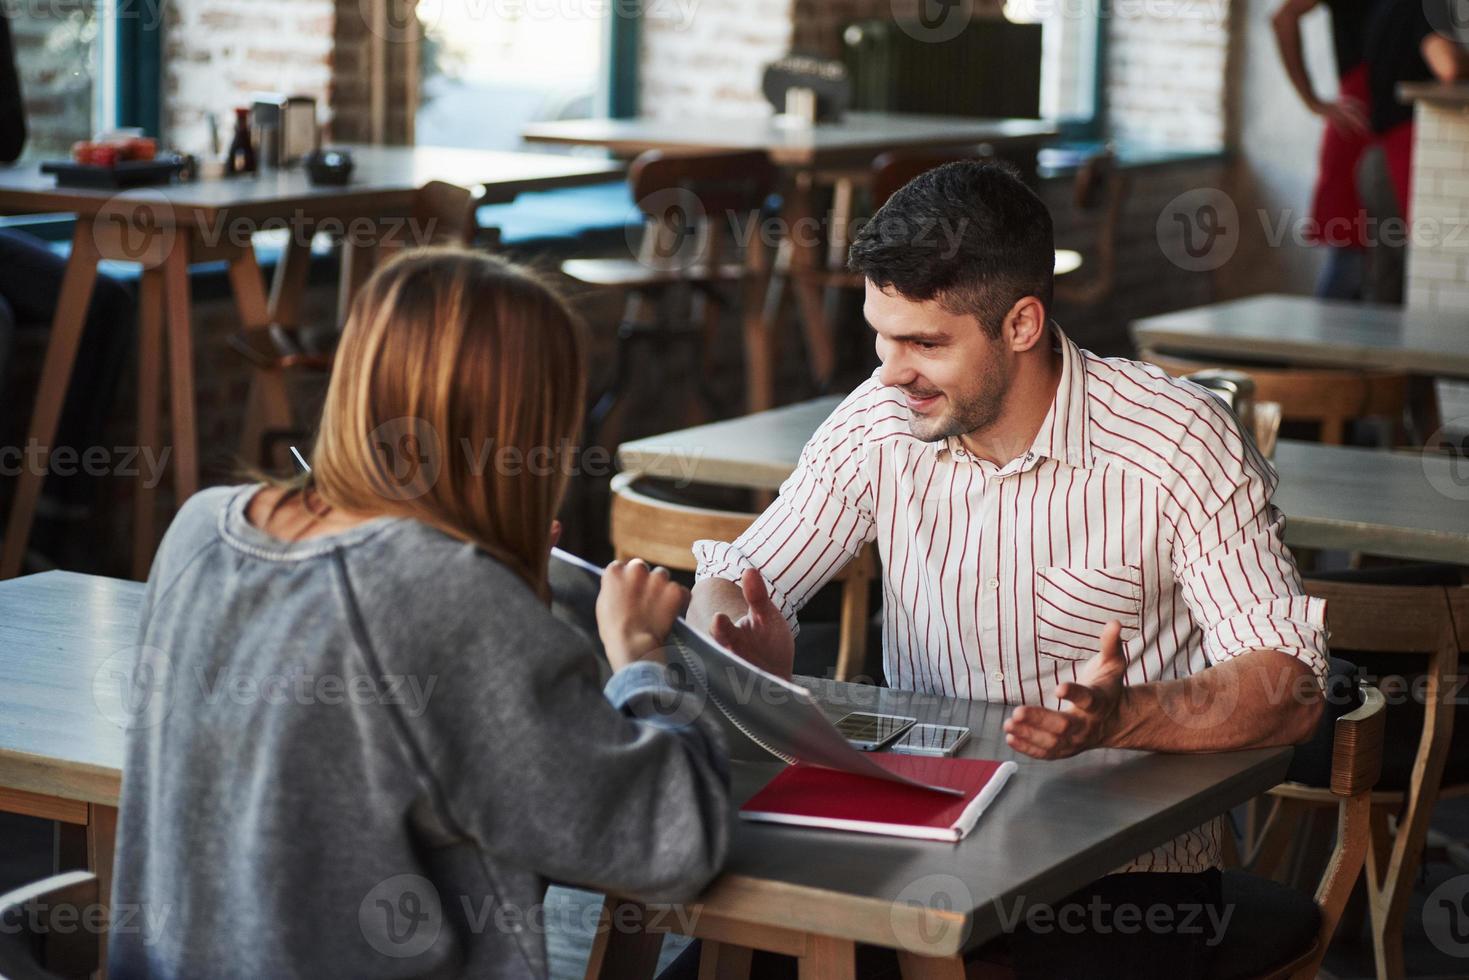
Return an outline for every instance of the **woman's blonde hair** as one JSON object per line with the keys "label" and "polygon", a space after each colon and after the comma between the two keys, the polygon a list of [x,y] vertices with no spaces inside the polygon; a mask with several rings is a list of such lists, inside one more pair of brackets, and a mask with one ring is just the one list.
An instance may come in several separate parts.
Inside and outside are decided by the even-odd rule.
{"label": "woman's blonde hair", "polygon": [[584,404],[585,371],[579,322],[561,297],[525,270],[497,258],[460,249],[432,249],[404,254],[373,274],[354,301],[337,352],[312,461],[311,484],[328,505],[354,512],[411,517],[481,548],[507,565],[545,599],[550,526],[567,486]]}

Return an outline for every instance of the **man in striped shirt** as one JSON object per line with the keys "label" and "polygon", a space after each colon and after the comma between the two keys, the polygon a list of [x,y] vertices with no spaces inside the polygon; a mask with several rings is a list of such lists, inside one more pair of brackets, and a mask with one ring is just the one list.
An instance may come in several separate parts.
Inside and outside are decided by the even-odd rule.
{"label": "man in striped shirt", "polygon": [[[883,665],[891,686],[1017,705],[1005,726],[1010,747],[1038,759],[1062,758],[1099,746],[1169,751],[1205,751],[1297,743],[1316,729],[1326,664],[1323,603],[1304,596],[1295,563],[1282,542],[1283,518],[1270,502],[1277,478],[1225,407],[1205,391],[1138,362],[1100,358],[1080,349],[1048,320],[1055,257],[1051,220],[1042,202],[1005,165],[964,161],[928,172],[897,193],[862,230],[851,250],[850,267],[867,278],[865,310],[882,364],[818,429],[774,504],[735,542],[698,541],[699,573],[689,617],[731,649],[779,674],[790,674],[797,611],[865,546],[876,544],[884,571]],[[1202,976],[1209,943],[1175,934],[1126,940],[1090,933],[1027,941],[1023,931],[1012,940],[1022,974],[1100,976]],[[1219,901],[1220,823],[1217,819],[1139,857],[1072,899],[1143,894],[1176,904]]]}

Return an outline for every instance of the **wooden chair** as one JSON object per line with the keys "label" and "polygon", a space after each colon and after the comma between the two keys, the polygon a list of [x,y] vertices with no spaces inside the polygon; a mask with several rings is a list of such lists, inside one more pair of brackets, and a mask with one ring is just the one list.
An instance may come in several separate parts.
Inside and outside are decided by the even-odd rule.
{"label": "wooden chair", "polygon": [[1329,773],[1322,773],[1308,790],[1337,811],[1337,837],[1325,871],[1311,899],[1260,874],[1256,868],[1226,870],[1223,875],[1223,905],[1234,912],[1223,939],[1214,950],[1209,967],[1209,980],[1243,980],[1247,978],[1307,980],[1315,977],[1361,871],[1369,849],[1371,800],[1380,773],[1386,702],[1377,688],[1364,684],[1359,687],[1363,705],[1335,721]]}
{"label": "wooden chair", "polygon": [[[660,348],[674,342],[693,348],[694,360],[684,379],[692,391],[685,424],[700,422],[709,395],[709,360],[724,312],[737,305],[742,308],[747,344],[759,338],[758,316],[767,264],[767,249],[758,228],[762,209],[776,187],[777,171],[764,152],[675,154],[652,150],[637,157],[629,171],[631,191],[646,220],[638,257],[572,259],[561,264],[563,274],[589,286],[620,290],[626,294],[611,382],[588,414],[588,437],[613,446],[619,439],[605,437],[632,381],[632,368],[639,358],[662,359]],[[742,255],[731,255],[729,240],[748,232],[748,243]],[[689,300],[686,314],[670,310],[675,296]],[[768,387],[768,378],[748,383]]]}
{"label": "wooden chair", "polygon": [[[1454,680],[1462,653],[1469,648],[1469,590],[1461,587],[1389,586],[1307,579],[1307,592],[1325,599],[1333,653],[1352,659],[1353,650],[1423,667],[1423,722],[1410,759],[1388,752],[1383,786],[1370,794],[1370,833],[1367,889],[1377,973],[1382,980],[1404,976],[1402,940],[1404,918],[1416,878],[1434,804],[1439,797],[1469,795],[1469,780],[1464,759],[1455,759],[1458,783],[1443,785],[1454,725]],[[1274,803],[1253,847],[1251,866],[1260,875],[1282,878],[1294,838],[1311,812],[1337,804],[1337,796],[1320,787],[1287,782],[1269,792]],[[1399,815],[1395,835],[1389,832],[1388,815]]]}
{"label": "wooden chair", "polygon": [[74,871],[59,874],[0,896],[0,975],[13,980],[46,980],[87,977],[99,970],[104,958],[106,933],[87,928],[102,904],[97,878],[90,873]]}
{"label": "wooden chair", "polygon": [[1404,418],[1408,403],[1408,376],[1402,372],[1283,368],[1230,365],[1181,357],[1146,349],[1141,352],[1142,359],[1160,367],[1171,375],[1179,377],[1210,369],[1226,369],[1243,373],[1254,381],[1256,399],[1280,403],[1283,421],[1312,423],[1319,427],[1319,438],[1322,443],[1338,445],[1344,441],[1346,425],[1349,421],[1370,417],[1384,417],[1392,424],[1392,437],[1395,443],[1405,439]]}
{"label": "wooden chair", "polygon": [[[621,473],[612,480],[611,538],[616,558],[623,560],[638,557],[652,564],[682,571],[696,570],[691,548],[696,540],[705,539],[733,541],[751,525],[759,515],[709,509],[660,500],[637,489],[638,473]],[[850,680],[863,672],[867,653],[868,589],[878,570],[872,547],[868,546],[835,577],[842,585],[839,644],[836,667],[836,680]]]}
{"label": "wooden chair", "polygon": [[1092,307],[1108,299],[1115,288],[1117,243],[1123,213],[1130,187],[1126,171],[1119,167],[1114,152],[1108,146],[1083,162],[1074,180],[1073,206],[1077,214],[1085,216],[1097,215],[1094,242],[1089,251],[1089,272],[1085,278],[1070,276],[1058,278],[1054,286],[1054,298],[1057,302],[1083,308]]}
{"label": "wooden chair", "polygon": [[[275,445],[306,438],[306,431],[294,422],[285,375],[293,370],[319,375],[329,374],[342,322],[326,330],[305,330],[294,324],[276,324],[238,331],[229,340],[230,346],[252,366],[251,386],[239,456],[254,465],[269,466]],[[343,241],[338,318],[344,319],[353,296],[375,266],[412,246],[439,245],[471,246],[476,233],[476,195],[468,189],[434,180],[416,192],[411,216],[407,223],[385,227],[383,236],[369,247]]]}

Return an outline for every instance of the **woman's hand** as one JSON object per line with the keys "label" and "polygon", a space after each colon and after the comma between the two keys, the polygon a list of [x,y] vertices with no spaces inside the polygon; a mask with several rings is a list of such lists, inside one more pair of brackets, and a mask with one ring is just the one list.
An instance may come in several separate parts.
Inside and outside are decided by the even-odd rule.
{"label": "woman's hand", "polygon": [[675,620],[687,605],[690,590],[672,581],[664,568],[651,569],[641,558],[625,562],[612,562],[604,571],[596,608],[599,635],[614,673],[642,659],[664,662],[663,646]]}

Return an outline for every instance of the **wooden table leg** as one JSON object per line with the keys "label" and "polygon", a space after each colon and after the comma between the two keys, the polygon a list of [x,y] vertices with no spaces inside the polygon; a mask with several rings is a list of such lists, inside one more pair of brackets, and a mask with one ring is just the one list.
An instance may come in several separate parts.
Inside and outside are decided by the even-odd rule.
{"label": "wooden table leg", "polygon": [[825,244],[819,233],[820,228],[815,205],[815,174],[808,172],[797,174],[787,204],[787,216],[792,244],[792,281],[796,294],[813,379],[823,391],[831,380],[835,370],[835,340],[833,327],[826,315],[824,289],[817,276],[824,271]]}
{"label": "wooden table leg", "polygon": [[783,242],[773,249],[758,233],[752,237],[746,259],[747,267],[754,271],[744,295],[741,312],[746,374],[746,408],[750,413],[774,407],[775,330],[779,321],[784,273],[781,268],[782,256],[788,254],[788,242]]}
{"label": "wooden table leg", "polygon": [[[137,386],[137,439],[140,455],[151,454],[157,471],[161,471],[163,461],[158,455],[160,448],[160,392],[164,321],[164,271],[157,266],[143,269],[139,287]],[[146,579],[156,541],[156,489],[146,479],[139,479],[135,485],[132,576],[138,580]]]}
{"label": "wooden table leg", "polygon": [[190,259],[189,237],[180,233],[164,263],[164,276],[168,339],[171,425],[173,434],[176,508],[198,490],[199,476],[195,396],[195,373],[193,356],[192,313],[188,270]]}
{"label": "wooden table leg", "polygon": [[373,270],[377,256],[377,242],[363,242],[356,234],[349,232],[341,240],[341,268],[339,284],[337,318],[339,327],[345,324],[354,298]]}
{"label": "wooden table leg", "polygon": [[[21,572],[36,505],[49,463],[49,451],[55,436],[96,280],[99,252],[90,222],[78,221],[73,238],[72,249],[64,275],[41,373],[41,380],[31,417],[23,460],[0,557],[0,579],[15,577]],[[42,447],[34,459],[28,455],[32,446]]]}
{"label": "wooden table leg", "polygon": [[[229,275],[238,313],[245,331],[273,329],[277,326],[295,327],[300,323],[310,261],[310,243],[296,239],[294,232],[277,267],[270,296],[266,296],[258,260],[253,248],[245,248],[229,261]],[[240,458],[251,464],[270,464],[261,457],[262,437],[267,430],[292,428],[293,418],[284,372],[257,368],[252,372],[239,449]]]}
{"label": "wooden table leg", "polygon": [[[105,922],[110,904],[118,813],[115,807],[89,803],[89,816],[87,828],[88,869],[98,878],[98,892]],[[105,931],[99,938],[99,961],[102,965],[99,974],[104,979],[107,973],[107,936]]]}
{"label": "wooden table leg", "polygon": [[855,980],[855,942],[812,934],[808,939],[805,953],[798,958],[798,975],[801,980]]}
{"label": "wooden table leg", "polygon": [[643,927],[647,910],[640,904],[608,896],[604,903],[585,976],[589,980],[643,980],[653,977],[664,937],[660,934],[647,932]]}
{"label": "wooden table leg", "polygon": [[961,956],[932,957],[901,950],[897,954],[903,980],[963,980],[966,976],[966,966]]}
{"label": "wooden table leg", "polygon": [[749,948],[705,939],[701,944],[701,948],[698,980],[749,980],[753,950]]}

